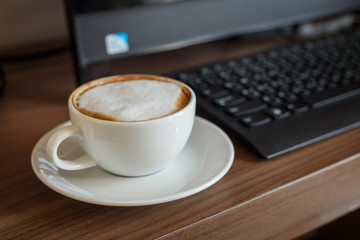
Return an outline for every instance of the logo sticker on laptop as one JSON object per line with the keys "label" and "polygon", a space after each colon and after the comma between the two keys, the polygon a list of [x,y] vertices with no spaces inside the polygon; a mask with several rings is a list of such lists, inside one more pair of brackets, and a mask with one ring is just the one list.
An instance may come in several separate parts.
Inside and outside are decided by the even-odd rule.
{"label": "logo sticker on laptop", "polygon": [[105,39],[106,49],[107,53],[110,55],[116,54],[125,53],[129,51],[129,45],[128,36],[126,32],[120,32],[118,33],[110,34],[106,35]]}

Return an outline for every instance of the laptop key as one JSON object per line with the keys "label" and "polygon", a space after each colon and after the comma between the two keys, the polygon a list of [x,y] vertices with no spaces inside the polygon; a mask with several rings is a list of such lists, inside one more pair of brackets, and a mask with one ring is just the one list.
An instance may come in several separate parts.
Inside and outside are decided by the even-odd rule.
{"label": "laptop key", "polygon": [[259,100],[254,100],[252,101],[248,101],[229,108],[227,110],[228,113],[236,117],[238,117],[249,114],[261,111],[267,108],[267,105],[263,102]]}
{"label": "laptop key", "polygon": [[267,115],[262,112],[258,112],[256,113],[242,117],[240,119],[241,122],[246,125],[250,127],[254,127],[266,124],[270,122],[271,120],[271,118]]}
{"label": "laptop key", "polygon": [[290,112],[286,109],[281,107],[272,107],[268,109],[267,108],[266,113],[269,115],[273,118],[276,119],[285,118],[289,116],[290,116]]}
{"label": "laptop key", "polygon": [[304,112],[308,110],[309,110],[309,106],[306,104],[300,101],[295,102],[286,104],[286,108],[291,111],[295,113],[299,113]]}
{"label": "laptop key", "polygon": [[229,94],[229,91],[221,87],[208,87],[210,88],[206,88],[202,90],[201,89],[201,93],[205,96],[211,99],[214,99],[219,98],[225,96]]}
{"label": "laptop key", "polygon": [[242,103],[246,101],[246,98],[237,94],[231,94],[229,95],[215,99],[213,100],[215,104],[216,104],[222,107],[227,107],[234,106],[238,104]]}

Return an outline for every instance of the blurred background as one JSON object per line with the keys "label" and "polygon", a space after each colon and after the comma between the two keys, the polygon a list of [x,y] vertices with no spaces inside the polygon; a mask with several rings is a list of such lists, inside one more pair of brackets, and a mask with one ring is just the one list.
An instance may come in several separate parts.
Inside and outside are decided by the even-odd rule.
{"label": "blurred background", "polygon": [[0,0],[0,28],[2,32],[0,40],[0,58],[4,58],[15,57],[21,55],[26,55],[67,47],[68,45],[67,27],[66,22],[65,12],[62,0],[5,0]]}

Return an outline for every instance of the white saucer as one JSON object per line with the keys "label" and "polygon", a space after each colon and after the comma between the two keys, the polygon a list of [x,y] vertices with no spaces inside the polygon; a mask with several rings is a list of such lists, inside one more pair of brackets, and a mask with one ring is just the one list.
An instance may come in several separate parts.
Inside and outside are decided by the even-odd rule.
{"label": "white saucer", "polygon": [[[102,205],[117,206],[136,206],[156,204],[175,200],[189,196],[201,191],[207,188],[218,181],[224,176],[231,166],[234,158],[234,151],[232,143],[227,135],[218,127],[212,123],[196,116],[193,130],[189,140],[184,149],[178,157],[163,170],[155,174],[143,177],[133,178],[116,176],[105,171],[98,167],[94,167],[89,169],[76,171],[65,171],[58,168],[49,162],[45,150],[46,142],[50,135],[55,129],[63,127],[70,124],[70,122],[66,122],[46,134],[38,141],[33,150],[31,158],[33,170],[39,179],[46,185],[57,192],[71,198],[90,203]],[[59,149],[61,155],[71,158],[82,153],[81,148],[70,138]]]}

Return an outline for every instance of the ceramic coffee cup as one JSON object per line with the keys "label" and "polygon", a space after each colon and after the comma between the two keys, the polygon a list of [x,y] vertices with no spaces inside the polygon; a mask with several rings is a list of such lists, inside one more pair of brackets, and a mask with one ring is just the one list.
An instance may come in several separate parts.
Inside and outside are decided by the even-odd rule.
{"label": "ceramic coffee cup", "polygon": [[[71,125],[58,130],[48,140],[46,151],[51,161],[59,168],[65,170],[78,170],[92,167],[97,165],[107,171],[117,175],[137,177],[152,174],[166,167],[170,162],[176,158],[186,144],[192,130],[195,115],[196,99],[195,95],[191,88],[176,80],[159,76],[149,75],[120,75],[103,78],[86,83],[75,90],[69,98],[68,103]],[[86,154],[74,160],[61,159],[57,154],[60,143],[71,137],[77,139]],[[117,116],[120,111],[125,116]]]}

